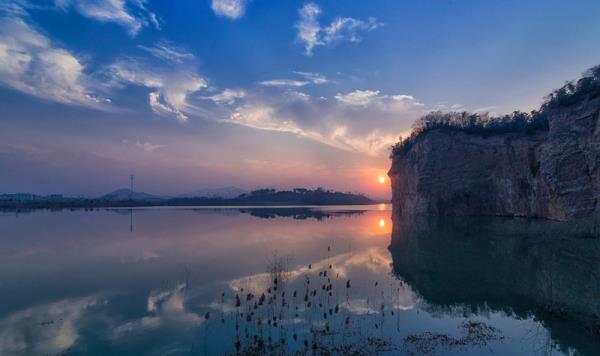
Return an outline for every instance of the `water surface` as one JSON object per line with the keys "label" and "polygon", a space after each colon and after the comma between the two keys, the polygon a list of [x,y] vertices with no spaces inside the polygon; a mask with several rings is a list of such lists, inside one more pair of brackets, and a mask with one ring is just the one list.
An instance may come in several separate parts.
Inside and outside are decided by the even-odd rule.
{"label": "water surface", "polygon": [[0,355],[77,354],[245,354],[346,353],[353,351],[364,354],[573,354],[600,355],[598,328],[600,309],[599,301],[600,249],[598,240],[572,237],[563,229],[510,220],[436,221],[391,221],[389,205],[363,207],[170,208],[0,212]]}

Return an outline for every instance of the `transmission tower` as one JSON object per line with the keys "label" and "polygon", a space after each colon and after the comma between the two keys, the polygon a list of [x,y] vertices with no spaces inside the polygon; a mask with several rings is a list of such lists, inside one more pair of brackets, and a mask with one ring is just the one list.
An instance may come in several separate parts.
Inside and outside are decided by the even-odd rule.
{"label": "transmission tower", "polygon": [[130,176],[130,189],[129,200],[134,200],[132,199],[133,197],[133,188],[134,180],[134,176],[132,173]]}

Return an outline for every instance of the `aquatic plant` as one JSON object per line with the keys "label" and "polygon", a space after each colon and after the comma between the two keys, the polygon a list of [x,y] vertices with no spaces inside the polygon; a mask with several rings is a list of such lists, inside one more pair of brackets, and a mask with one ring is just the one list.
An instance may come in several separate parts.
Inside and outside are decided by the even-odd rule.
{"label": "aquatic plant", "polygon": [[504,338],[498,329],[485,323],[478,321],[468,320],[461,323],[460,327],[462,334],[459,338],[443,333],[426,332],[408,335],[404,339],[403,350],[407,353],[413,355],[431,354],[441,348],[447,350],[451,349],[478,346],[486,346],[489,342],[503,340]]}
{"label": "aquatic plant", "polygon": [[[400,351],[405,343],[412,343],[411,339],[404,340],[399,336],[401,320],[393,305],[399,305],[398,298],[402,282],[389,272],[386,281],[376,280],[354,287],[349,276],[340,280],[340,271],[331,259],[334,248],[327,245],[325,259],[317,263],[308,264],[290,271],[290,257],[281,257],[275,250],[268,259],[265,274],[245,279],[247,288],[240,286],[229,292],[222,292],[221,298],[223,314],[220,321],[207,312],[204,327],[208,330],[210,323],[220,326],[225,334],[232,333],[230,355],[374,355],[384,352]],[[486,340],[482,332],[478,333],[476,324],[465,324],[467,338],[459,341],[466,344],[470,342],[477,346],[475,341]],[[353,294],[367,292],[367,299],[353,299]],[[396,321],[395,328],[385,328],[390,321]],[[251,278],[265,278],[265,285]],[[255,290],[258,285],[264,286],[264,290]],[[205,342],[218,342],[209,338]]]}
{"label": "aquatic plant", "polygon": [[[344,254],[335,255],[335,246],[328,245],[324,250],[320,261],[291,268],[291,257],[283,257],[276,251],[270,254],[263,273],[239,279],[229,283],[226,290],[213,290],[215,295],[212,303],[202,305],[202,309],[192,312],[194,323],[182,325],[194,331],[195,338],[190,347],[190,351],[206,355],[219,354],[244,355],[376,355],[382,353],[395,353],[414,349],[418,342],[425,342],[427,335],[413,335],[404,339],[406,330],[400,328],[402,321],[396,308],[401,305],[399,298],[403,282],[391,273],[378,274],[376,278],[353,275],[346,263]],[[151,294],[150,302],[168,292],[176,291],[180,297],[175,304],[163,303],[170,308],[185,308],[196,291],[190,290],[191,273],[186,269],[176,281],[164,281],[162,289]],[[495,338],[485,336],[495,331],[482,325],[470,323],[463,326],[465,336],[460,339],[438,336],[444,347],[458,347],[455,345],[480,346]],[[388,268],[388,263],[382,263],[370,254],[366,261]]]}

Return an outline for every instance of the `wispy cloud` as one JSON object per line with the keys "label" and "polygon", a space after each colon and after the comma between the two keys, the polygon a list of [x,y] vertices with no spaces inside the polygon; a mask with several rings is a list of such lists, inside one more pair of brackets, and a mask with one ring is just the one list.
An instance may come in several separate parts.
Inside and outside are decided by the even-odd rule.
{"label": "wispy cloud", "polygon": [[244,15],[248,0],[211,0],[211,7],[216,15],[226,17],[232,20],[236,20],[240,18]]}
{"label": "wispy cloud", "polygon": [[231,105],[235,103],[239,99],[245,98],[247,94],[246,91],[242,90],[226,89],[220,93],[211,96],[203,97],[201,98],[211,100],[218,104],[226,104]]}
{"label": "wispy cloud", "polygon": [[352,18],[342,17],[338,17],[328,26],[323,29],[323,42],[326,44],[334,43],[338,41],[360,42],[363,39],[357,34],[361,31],[371,31],[383,26],[374,17],[370,17],[366,20],[359,20]]}
{"label": "wispy cloud", "polygon": [[339,93],[335,95],[335,99],[339,102],[349,107],[370,106],[376,106],[382,109],[393,110],[406,107],[407,106],[416,106],[423,107],[424,105],[418,102],[413,96],[407,95],[384,95],[380,94],[380,91],[366,90],[356,90],[345,94]]}
{"label": "wispy cloud", "polygon": [[296,123],[292,118],[287,118],[282,116],[275,107],[259,103],[252,103],[237,108],[230,116],[230,122],[258,129],[293,133],[306,136],[306,134]]}
{"label": "wispy cloud", "polygon": [[294,71],[294,73],[299,75],[305,78],[312,83],[317,85],[329,83],[330,81],[323,75],[319,73],[309,72],[298,71]]}
{"label": "wispy cloud", "polygon": [[267,86],[293,87],[301,87],[311,83],[308,81],[301,80],[281,79],[274,79],[272,80],[267,80],[259,82],[260,85]]}
{"label": "wispy cloud", "polygon": [[15,11],[19,9],[15,4],[14,11],[0,13],[0,83],[4,85],[28,94],[48,100],[69,104],[100,108],[110,100],[95,95],[92,90],[92,81],[85,72],[85,64],[71,52],[66,49],[55,46],[49,38],[29,22],[24,12]]}
{"label": "wispy cloud", "polygon": [[160,28],[161,21],[158,16],[147,8],[146,4],[146,0],[131,0],[127,1],[123,0],[55,0],[56,5],[63,9],[73,8],[83,16],[102,22],[110,22],[118,24],[126,28],[131,36],[137,35],[142,28],[151,24],[156,28]]}
{"label": "wispy cloud", "polygon": [[299,9],[299,20],[296,24],[298,40],[304,45],[306,55],[311,56],[315,47],[320,46],[326,46],[345,41],[359,43],[362,39],[360,34],[362,32],[375,30],[383,25],[379,22],[374,17],[370,17],[364,20],[347,17],[337,17],[328,25],[323,28],[317,19],[322,12],[320,7],[314,3],[308,3]]}
{"label": "wispy cloud", "polygon": [[123,139],[122,142],[123,144],[140,149],[146,152],[152,152],[163,147],[164,147],[164,145],[156,144],[146,141],[138,141],[140,140],[131,141],[127,139]]}
{"label": "wispy cloud", "polygon": [[378,97],[380,91],[362,90],[356,90],[350,93],[342,94],[338,93],[335,97],[339,102],[352,106],[360,106],[369,105],[372,101]]}
{"label": "wispy cloud", "polygon": [[195,59],[194,55],[163,41],[164,42],[159,42],[152,46],[148,46],[140,45],[138,47],[146,51],[156,57],[165,61],[175,63],[183,63],[183,62]]}
{"label": "wispy cloud", "polygon": [[299,11],[300,19],[296,25],[298,32],[297,36],[298,40],[304,44],[306,53],[308,56],[312,55],[312,49],[316,46],[322,44],[320,38],[321,27],[317,19],[321,12],[321,10],[319,6],[313,3],[306,3]]}
{"label": "wispy cloud", "polygon": [[148,96],[149,104],[152,110],[158,114],[168,116],[174,116],[180,121],[184,122],[188,120],[188,116],[185,113],[188,104],[188,96],[206,87],[207,83],[204,79],[192,70],[187,70],[183,68],[163,67],[155,67],[140,60],[130,58],[119,60],[110,66],[110,71],[114,79],[118,82],[143,86],[152,89]]}
{"label": "wispy cloud", "polygon": [[276,79],[261,81],[258,84],[265,86],[288,87],[302,87],[306,85],[312,84],[317,85],[329,83],[329,80],[324,76],[318,73],[294,71],[295,74],[302,77],[302,79]]}
{"label": "wispy cloud", "polygon": [[247,98],[245,102],[234,109],[229,116],[228,121],[234,123],[257,129],[290,133],[341,149],[379,155],[397,140],[398,136],[409,132],[413,120],[427,112],[427,107],[411,95],[387,95],[371,90],[357,90],[352,92],[337,94],[333,100],[322,98],[313,98],[305,94],[294,95],[289,92],[274,96],[258,96]]}

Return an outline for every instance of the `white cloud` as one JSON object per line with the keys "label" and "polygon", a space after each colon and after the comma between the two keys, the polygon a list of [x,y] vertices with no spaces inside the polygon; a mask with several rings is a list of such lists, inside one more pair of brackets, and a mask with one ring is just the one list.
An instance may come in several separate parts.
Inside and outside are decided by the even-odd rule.
{"label": "white cloud", "polygon": [[298,134],[302,134],[303,130],[297,126],[293,119],[288,119],[277,114],[276,109],[268,105],[254,104],[249,104],[237,108],[230,116],[230,121],[235,123],[254,128],[265,130],[269,130],[287,132]]}
{"label": "white cloud", "polygon": [[188,96],[206,87],[208,83],[201,77],[192,71],[188,71],[181,68],[174,68],[170,66],[167,68],[157,68],[142,64],[132,59],[124,59],[116,62],[109,68],[115,80],[125,83],[143,86],[152,89],[148,96],[149,104],[152,110],[158,114],[168,116],[175,116],[178,120],[183,122],[188,120],[188,116],[184,113],[189,106]]}
{"label": "white cloud", "polygon": [[161,148],[165,146],[158,144],[156,144],[147,141],[143,142],[138,140],[134,141],[130,141],[130,140],[125,139],[121,142],[126,145],[127,145],[141,149],[146,152],[151,152]]}
{"label": "white cloud", "polygon": [[323,29],[323,42],[326,44],[333,43],[337,41],[361,42],[361,38],[357,32],[362,31],[372,31],[383,25],[374,18],[370,16],[366,21],[343,17],[345,18],[338,17],[328,26]]}
{"label": "white cloud", "polygon": [[303,92],[292,90],[290,90],[286,92],[283,94],[290,98],[302,100],[310,100],[311,98],[311,96],[310,95]]}
{"label": "white cloud", "polygon": [[356,90],[346,94],[338,94],[334,97],[340,102],[348,105],[355,106],[362,106],[370,104],[372,100],[378,96],[379,91],[363,90]]}
{"label": "white cloud", "polygon": [[145,0],[132,0],[128,1],[122,0],[55,0],[56,5],[62,9],[66,9],[72,7],[79,13],[84,16],[100,22],[112,22],[120,25],[128,29],[129,34],[133,36],[137,35],[141,29],[150,23],[160,29],[160,20],[156,14],[147,9]]}
{"label": "white cloud", "polygon": [[298,80],[280,79],[274,79],[272,80],[268,80],[259,82],[260,85],[267,86],[293,87],[301,87],[311,83],[307,81]]}
{"label": "white cloud", "polygon": [[219,16],[223,16],[228,18],[232,20],[236,20],[240,18],[244,15],[248,0],[211,0],[211,7],[215,14]]}
{"label": "white cloud", "polygon": [[51,40],[22,17],[15,16],[15,11],[0,17],[0,83],[7,86],[28,94],[56,102],[100,108],[103,103],[109,102],[109,100],[99,97],[91,92],[91,81],[85,72],[85,65],[73,54],[65,49],[54,46]]}
{"label": "white cloud", "polygon": [[218,104],[226,104],[231,105],[235,103],[239,99],[245,98],[247,94],[244,90],[225,89],[224,91],[218,94],[212,95],[214,96],[203,97],[203,99],[208,99]]}
{"label": "white cloud", "polygon": [[298,41],[304,44],[306,55],[311,56],[313,52],[314,47],[331,45],[343,41],[358,42],[362,39],[359,34],[362,31],[373,31],[383,25],[374,18],[370,16],[366,21],[347,17],[338,17],[331,22],[328,26],[322,27],[319,23],[318,18],[321,13],[321,9],[316,3],[308,3],[299,9],[299,20],[296,24]]}
{"label": "white cloud", "polygon": [[424,108],[424,105],[411,95],[380,95],[380,91],[364,90],[355,90],[355,91],[344,94],[339,93],[335,95],[336,100],[342,104],[352,108],[361,107],[375,107],[380,110],[389,112],[400,111],[409,108]]}
{"label": "white cloud", "polygon": [[312,83],[317,85],[329,83],[330,81],[323,75],[319,73],[309,72],[295,71],[294,73],[298,74],[298,75],[302,76],[308,80]]}
{"label": "white cloud", "polygon": [[141,45],[139,47],[144,50],[148,52],[154,56],[165,61],[175,63],[182,63],[186,61],[195,59],[195,56],[171,45],[165,42],[159,42],[153,46],[149,47]]}
{"label": "white cloud", "polygon": [[257,129],[290,133],[326,144],[337,148],[371,154],[381,154],[397,141],[398,136],[408,133],[414,120],[427,112],[427,108],[414,97],[407,95],[387,95],[371,90],[357,90],[352,92],[336,95],[334,100],[323,100],[319,98],[313,98],[303,93],[287,92],[277,96],[255,96],[246,99],[245,103],[234,109],[229,116],[228,121],[234,123]]}
{"label": "white cloud", "polygon": [[304,43],[307,56],[308,55],[312,55],[312,48],[322,44],[320,37],[321,28],[317,18],[320,14],[321,10],[319,6],[313,3],[306,3],[299,11],[300,20],[296,25],[298,32],[297,36],[300,41]]}
{"label": "white cloud", "polygon": [[309,72],[294,71],[293,73],[303,78],[302,80],[292,79],[275,79],[262,81],[257,84],[265,86],[288,87],[300,87],[311,84],[318,85],[329,83],[329,80],[324,76],[322,74]]}

